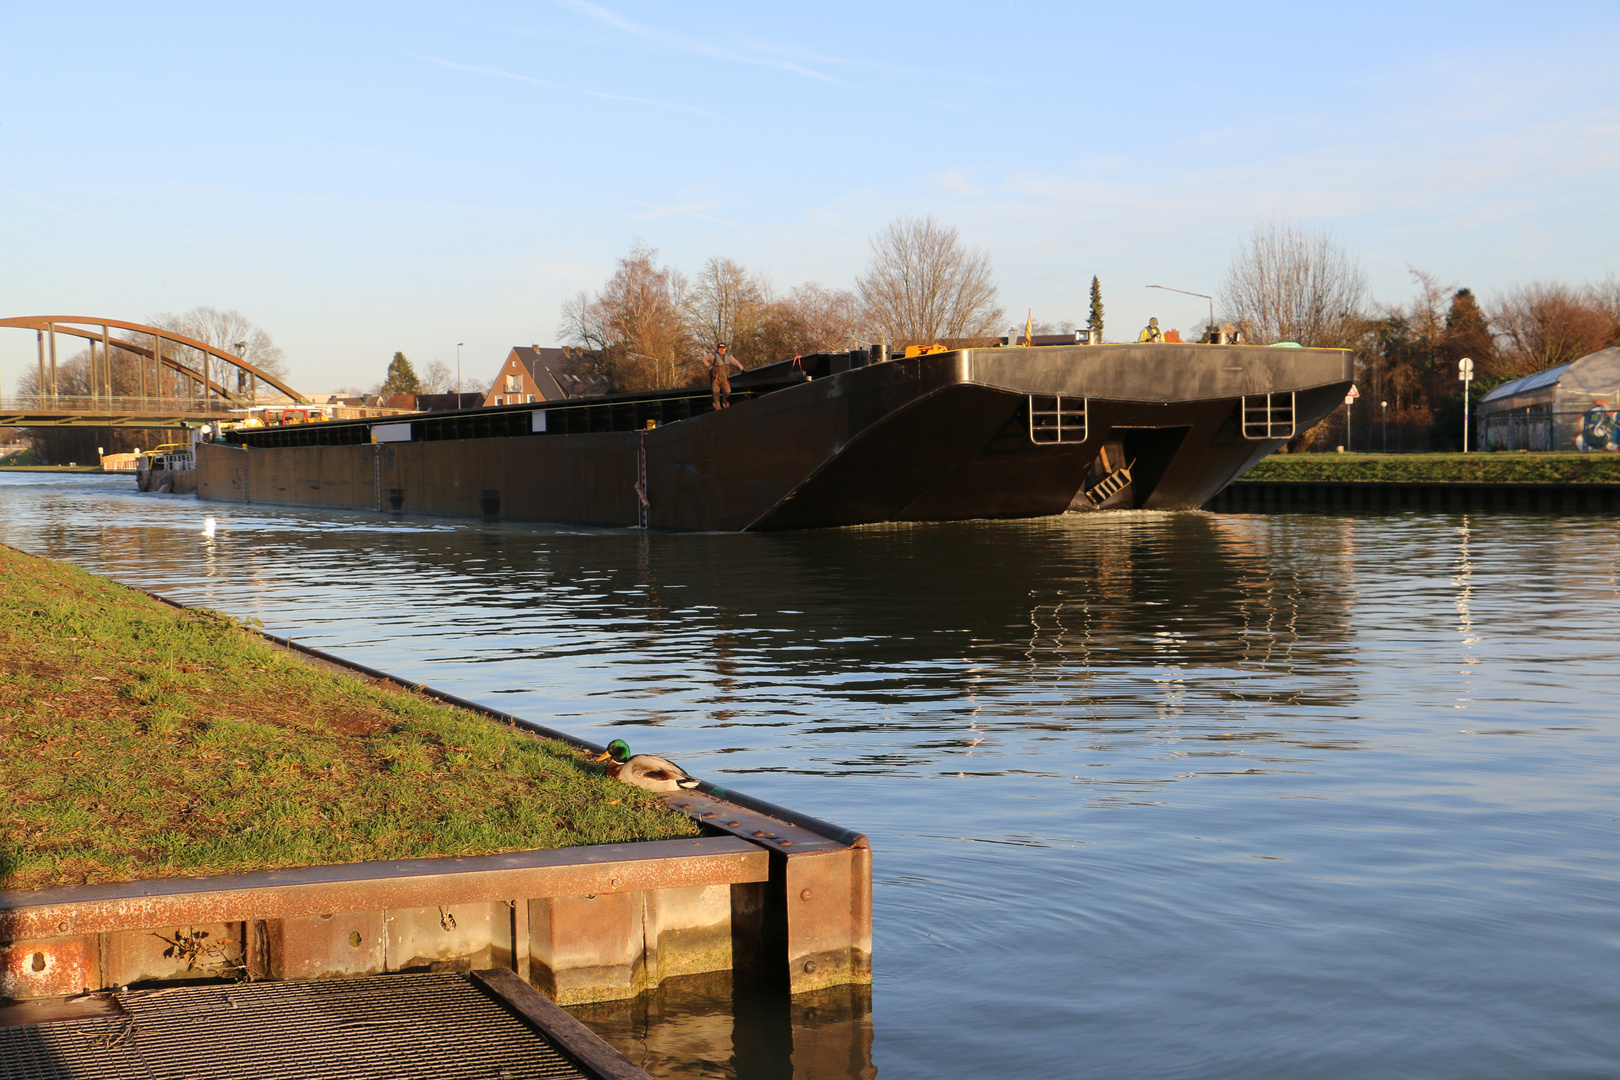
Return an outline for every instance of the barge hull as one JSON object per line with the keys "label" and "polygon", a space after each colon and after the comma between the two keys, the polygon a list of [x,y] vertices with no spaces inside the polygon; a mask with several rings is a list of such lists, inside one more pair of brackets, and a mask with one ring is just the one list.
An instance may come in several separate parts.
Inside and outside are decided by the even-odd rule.
{"label": "barge hull", "polygon": [[[1080,493],[1108,470],[1130,467],[1131,495],[1108,504],[1160,509],[1197,508],[1285,439],[1257,437],[1243,417],[1256,398],[1289,399],[1289,431],[1302,431],[1339,403],[1350,383],[1348,354],[1335,350],[1159,345],[964,350],[856,367],[783,385],[719,412],[710,411],[651,429],[562,434],[543,430],[545,412],[589,403],[542,403],[515,410],[535,417],[535,433],[481,438],[431,438],[414,419],[411,440],[298,446],[204,444],[198,457],[201,498],[521,521],[705,531],[801,529],[892,521],[927,521],[1045,516],[1086,505]],[[1062,441],[1035,441],[1031,412],[1060,399],[1076,411]],[[636,487],[644,472],[647,505],[644,511]]]}

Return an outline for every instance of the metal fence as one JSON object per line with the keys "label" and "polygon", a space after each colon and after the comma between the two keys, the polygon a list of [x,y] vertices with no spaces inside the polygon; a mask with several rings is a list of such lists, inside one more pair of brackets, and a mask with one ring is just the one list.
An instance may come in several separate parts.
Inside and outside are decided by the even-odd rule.
{"label": "metal fence", "polygon": [[[1482,451],[1585,452],[1620,452],[1620,404],[1611,409],[1599,403],[1583,411],[1557,411],[1532,407],[1470,416],[1469,448]],[[1382,422],[1375,412],[1369,421],[1357,416],[1347,426],[1342,408],[1317,428],[1308,444],[1299,448],[1308,451],[1330,451],[1340,447],[1355,453],[1405,453],[1462,448],[1461,419],[1441,430],[1432,424]]]}
{"label": "metal fence", "polygon": [[[1356,453],[1404,453],[1427,452],[1433,449],[1434,425],[1425,423],[1408,423],[1381,420],[1377,415],[1365,423],[1359,415],[1347,426],[1341,409],[1316,430],[1310,442],[1300,449],[1311,451],[1330,451],[1339,446]],[[1455,439],[1460,443],[1461,433],[1459,428]]]}

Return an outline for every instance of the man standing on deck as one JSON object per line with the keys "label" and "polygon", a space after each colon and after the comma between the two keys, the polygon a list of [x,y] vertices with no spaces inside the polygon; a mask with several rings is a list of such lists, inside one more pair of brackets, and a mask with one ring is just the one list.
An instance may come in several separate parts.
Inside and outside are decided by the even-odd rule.
{"label": "man standing on deck", "polygon": [[721,342],[716,345],[714,356],[708,366],[708,371],[711,382],[713,409],[718,410],[729,407],[730,386],[729,381],[729,368],[734,367],[739,371],[744,370],[743,366],[727,353],[727,343]]}
{"label": "man standing on deck", "polygon": [[1139,335],[1139,343],[1160,343],[1164,342],[1164,336],[1160,330],[1157,318],[1153,317]]}

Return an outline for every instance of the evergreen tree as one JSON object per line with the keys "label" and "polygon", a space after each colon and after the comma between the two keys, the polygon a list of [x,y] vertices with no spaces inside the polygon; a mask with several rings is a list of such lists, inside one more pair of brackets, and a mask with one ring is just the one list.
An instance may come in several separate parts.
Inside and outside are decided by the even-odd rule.
{"label": "evergreen tree", "polygon": [[1100,283],[1099,278],[1094,275],[1091,285],[1090,300],[1090,311],[1087,324],[1088,330],[1095,332],[1100,339],[1104,324],[1103,316],[1104,308],[1101,296]]}
{"label": "evergreen tree", "polygon": [[387,375],[379,392],[383,398],[406,394],[416,394],[420,392],[420,382],[411,364],[402,352],[396,352],[387,369]]}
{"label": "evergreen tree", "polygon": [[1481,378],[1495,373],[1497,357],[1496,343],[1485,316],[1470,289],[1462,287],[1454,294],[1440,343],[1441,358],[1452,366],[1464,355],[1474,359]]}

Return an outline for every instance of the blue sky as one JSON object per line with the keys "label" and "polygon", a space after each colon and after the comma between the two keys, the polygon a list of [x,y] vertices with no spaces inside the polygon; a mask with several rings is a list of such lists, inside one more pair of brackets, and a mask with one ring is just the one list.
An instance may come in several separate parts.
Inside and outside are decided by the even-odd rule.
{"label": "blue sky", "polygon": [[[135,319],[203,304],[244,311],[286,350],[293,385],[311,392],[379,381],[392,352],[453,362],[459,340],[468,377],[484,381],[512,343],[553,343],[562,298],[598,286],[637,237],[689,273],[719,254],[767,272],[776,285],[848,286],[870,256],[866,239],[898,214],[933,214],[991,253],[1009,316],[1083,320],[1091,275],[1102,277],[1111,340],[1133,335],[1150,314],[1184,328],[1198,323],[1205,302],[1146,290],[1153,283],[1211,293],[1255,220],[1276,214],[1333,234],[1362,258],[1380,300],[1405,300],[1412,265],[1490,297],[1520,282],[1597,280],[1620,270],[1620,10],[1615,3],[1112,4],[986,3],[651,4],[560,2],[441,4],[0,4],[0,315],[89,314]],[[8,389],[33,354],[31,334],[0,331],[0,378]]]}

